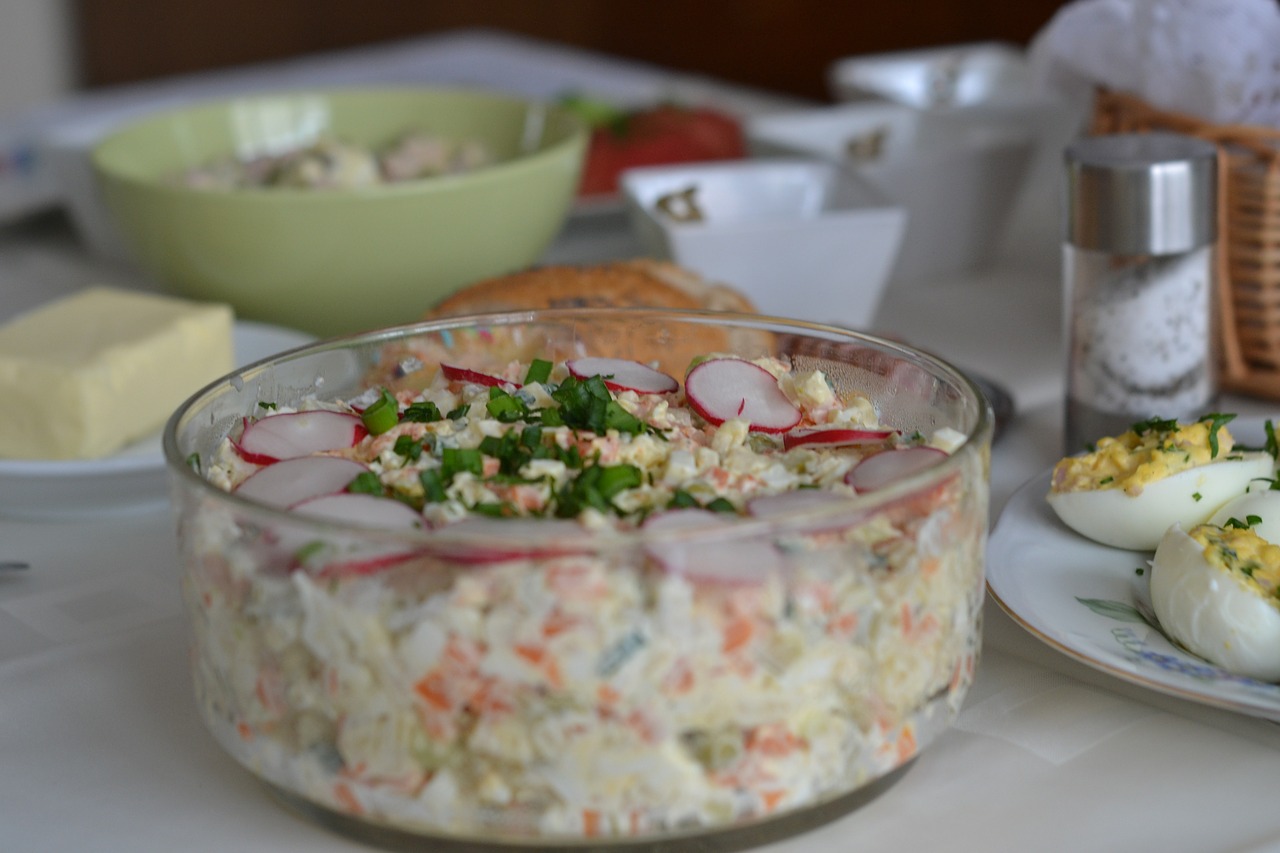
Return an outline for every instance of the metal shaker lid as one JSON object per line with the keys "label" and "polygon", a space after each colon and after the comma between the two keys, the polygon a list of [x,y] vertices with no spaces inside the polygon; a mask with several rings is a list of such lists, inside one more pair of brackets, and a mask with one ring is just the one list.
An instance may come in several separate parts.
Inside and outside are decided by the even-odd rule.
{"label": "metal shaker lid", "polygon": [[1094,136],[1075,141],[1065,149],[1066,183],[1066,241],[1079,248],[1123,254],[1167,254],[1187,251],[1215,241],[1217,234],[1217,149],[1211,142],[1175,133],[1153,132]]}

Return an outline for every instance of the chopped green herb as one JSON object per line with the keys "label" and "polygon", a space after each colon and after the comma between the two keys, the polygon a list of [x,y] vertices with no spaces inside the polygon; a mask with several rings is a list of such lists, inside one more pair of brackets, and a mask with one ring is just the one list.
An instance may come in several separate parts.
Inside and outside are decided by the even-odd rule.
{"label": "chopped green herb", "polygon": [[201,475],[202,471],[201,461],[198,452],[193,452],[186,457],[185,461],[188,467],[196,473]]}
{"label": "chopped green herb", "polygon": [[510,502],[490,502],[478,503],[472,506],[471,510],[481,515],[498,518],[506,518],[516,516],[517,512],[514,506]]}
{"label": "chopped green herb", "polygon": [[1114,476],[1107,476],[1099,480],[1099,485],[1106,485],[1110,484],[1114,482]]}
{"label": "chopped green herb", "polygon": [[512,423],[526,418],[529,414],[528,409],[523,400],[495,386],[490,388],[489,397],[486,408],[490,416],[503,423]]}
{"label": "chopped green herb", "polygon": [[706,509],[716,512],[731,514],[737,514],[737,508],[727,499],[723,497],[717,497],[711,501],[706,505]]}
{"label": "chopped green herb", "polygon": [[399,405],[394,396],[385,388],[381,390],[379,398],[361,412],[361,420],[370,433],[374,435],[381,435],[396,426],[399,422]]}
{"label": "chopped green herb", "polygon": [[1207,422],[1209,425],[1209,442],[1211,454],[1211,458],[1216,458],[1219,451],[1219,441],[1218,432],[1223,426],[1236,418],[1236,414],[1210,413],[1200,418],[1200,422]]}
{"label": "chopped green herb", "polygon": [[426,502],[433,503],[443,502],[446,498],[446,488],[440,469],[431,468],[420,471],[419,479],[424,489],[424,495]]}
{"label": "chopped green herb", "polygon": [[701,506],[695,497],[685,490],[676,490],[668,503],[668,508],[688,508]]}
{"label": "chopped green herb", "polygon": [[1202,494],[1198,492],[1194,492],[1192,495],[1194,501],[1199,503],[1202,499]]}
{"label": "chopped green herb", "polygon": [[1265,446],[1265,450],[1274,458],[1280,458],[1280,443],[1277,439],[1275,427],[1272,421],[1269,419],[1265,421],[1264,428],[1266,437]]}
{"label": "chopped green herb", "polygon": [[402,420],[407,422],[428,423],[440,421],[443,417],[436,403],[429,401],[421,401],[410,404],[402,415]]}
{"label": "chopped green herb", "polygon": [[1140,566],[1135,569],[1135,574],[1142,577],[1145,573],[1145,567]]}
{"label": "chopped green herb", "polygon": [[1143,435],[1149,432],[1166,433],[1174,431],[1178,428],[1177,419],[1162,419],[1154,417],[1146,420],[1135,423],[1131,425],[1130,430],[1139,435]]}
{"label": "chopped green herb", "polygon": [[483,463],[481,451],[473,448],[444,448],[441,455],[441,476],[444,482],[451,482],[457,473],[468,472],[476,476],[483,476]]}
{"label": "chopped green herb", "polygon": [[345,491],[349,493],[382,495],[384,491],[382,483],[377,474],[371,471],[366,471],[357,475],[346,487]]}
{"label": "chopped green herb", "polygon": [[278,409],[278,405],[274,402],[264,401],[259,401],[257,405],[264,410],[273,411]]}
{"label": "chopped green herb", "polygon": [[434,437],[429,434],[419,439],[415,439],[407,435],[398,436],[393,447],[394,452],[398,455],[406,457],[409,461],[416,461],[420,458],[426,443],[434,441]]}
{"label": "chopped green herb", "polygon": [[470,408],[470,404],[464,404],[448,412],[445,417],[450,420],[456,421],[467,416]]}
{"label": "chopped green herb", "polygon": [[1247,516],[1246,521],[1242,521],[1234,517],[1228,519],[1223,526],[1224,528],[1247,529],[1252,522],[1248,519],[1257,519],[1257,516]]}
{"label": "chopped green herb", "polygon": [[538,383],[545,384],[550,376],[552,365],[550,361],[535,358],[530,363],[524,380],[524,384]]}

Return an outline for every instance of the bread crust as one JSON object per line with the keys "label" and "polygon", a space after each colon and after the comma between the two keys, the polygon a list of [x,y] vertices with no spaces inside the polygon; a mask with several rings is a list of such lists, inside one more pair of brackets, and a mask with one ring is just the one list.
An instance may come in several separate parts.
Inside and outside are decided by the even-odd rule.
{"label": "bread crust", "polygon": [[[479,281],[442,300],[425,315],[425,319],[483,313],[560,308],[658,308],[758,313],[750,299],[729,285],[708,281],[696,273],[671,262],[637,259],[592,266],[553,265],[534,268],[504,276]],[[621,357],[652,364],[681,378],[693,358],[712,353],[736,353],[751,357],[768,352],[769,342],[763,332],[731,331],[713,325],[697,328],[686,327],[677,335],[667,334],[637,317],[635,321],[585,325],[574,328],[576,354]]]}

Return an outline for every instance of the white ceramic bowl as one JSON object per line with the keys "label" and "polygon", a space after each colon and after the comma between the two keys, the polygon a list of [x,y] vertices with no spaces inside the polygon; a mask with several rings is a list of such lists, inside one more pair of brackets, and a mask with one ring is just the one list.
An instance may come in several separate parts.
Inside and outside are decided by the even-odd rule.
{"label": "white ceramic bowl", "polygon": [[747,133],[752,152],[759,156],[813,156],[850,167],[910,214],[907,232],[894,277],[915,278],[975,267],[990,261],[1022,186],[1037,147],[1034,133],[1012,116],[961,112],[929,112],[887,102],[858,102],[762,116],[748,120]]}
{"label": "white ceramic bowl", "polygon": [[1016,46],[999,42],[981,42],[937,48],[855,56],[837,60],[829,69],[827,83],[838,100],[882,99],[923,109],[962,108],[982,104],[1027,104],[1038,99],[1033,87],[1031,71],[1024,52]]}
{"label": "white ceramic bowl", "polygon": [[[632,224],[646,251],[743,290],[763,313],[861,328],[870,326],[896,259],[906,227],[906,211],[889,203],[870,183],[832,162],[780,158],[635,169],[623,173],[621,184]],[[664,213],[662,199],[688,191],[701,214],[699,222]],[[676,199],[675,214],[687,213],[689,198]]]}

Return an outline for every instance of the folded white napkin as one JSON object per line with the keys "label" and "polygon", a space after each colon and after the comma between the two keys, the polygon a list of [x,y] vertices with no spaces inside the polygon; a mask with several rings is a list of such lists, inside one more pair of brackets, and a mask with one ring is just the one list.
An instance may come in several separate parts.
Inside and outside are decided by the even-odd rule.
{"label": "folded white napkin", "polygon": [[1273,0],[1078,0],[1061,9],[1035,37],[1028,53],[1037,84],[1062,96],[1079,99],[1098,85],[1135,95],[1157,108],[1185,113],[1218,124],[1248,124],[1280,127],[1280,5]]}

